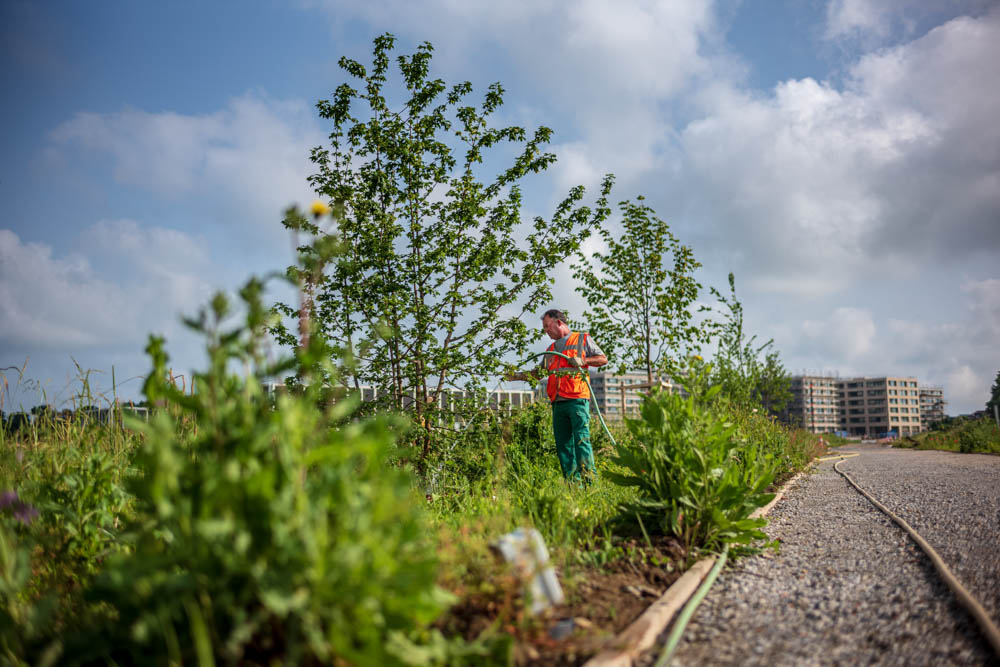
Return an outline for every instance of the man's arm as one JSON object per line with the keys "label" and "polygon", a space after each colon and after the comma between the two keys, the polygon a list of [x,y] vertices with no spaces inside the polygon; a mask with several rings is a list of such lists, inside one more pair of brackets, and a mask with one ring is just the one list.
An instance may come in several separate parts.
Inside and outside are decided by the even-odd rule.
{"label": "man's arm", "polygon": [[584,352],[582,361],[585,366],[596,367],[604,366],[608,363],[608,359],[590,335],[586,333]]}

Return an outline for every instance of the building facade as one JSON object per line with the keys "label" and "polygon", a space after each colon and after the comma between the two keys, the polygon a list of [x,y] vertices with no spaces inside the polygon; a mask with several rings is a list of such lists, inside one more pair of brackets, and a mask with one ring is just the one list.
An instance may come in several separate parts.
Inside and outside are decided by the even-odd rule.
{"label": "building facade", "polygon": [[[792,400],[783,418],[788,422],[815,433],[830,432],[844,432],[850,436],[883,437],[893,434],[900,436],[914,435],[927,427],[922,417],[920,391],[916,378],[891,376],[875,377],[835,378],[803,375],[791,377]],[[944,401],[940,398],[940,407],[942,418]]]}
{"label": "building facade", "polygon": [[[626,416],[634,416],[639,414],[643,394],[649,391],[647,375],[646,371],[636,371],[619,374],[590,370],[589,377],[594,401],[605,418],[619,420]],[[658,378],[653,382],[659,382],[662,388],[675,393],[685,393],[680,384],[673,382],[669,379]]]}
{"label": "building facade", "polygon": [[912,435],[921,431],[920,409],[918,384],[916,378],[886,377],[869,378],[852,378],[845,381],[844,394],[847,420],[844,428],[849,434],[871,437],[881,437],[893,432],[900,436]]}
{"label": "building facade", "polygon": [[784,421],[815,433],[826,433],[840,430],[842,397],[838,379],[832,377],[806,375],[802,376],[794,376],[791,381],[791,400],[781,416]]}
{"label": "building facade", "polygon": [[926,386],[919,386],[919,395],[921,414],[921,422],[924,429],[930,428],[934,424],[943,420],[945,416],[945,407],[948,403],[944,400],[942,387]]}

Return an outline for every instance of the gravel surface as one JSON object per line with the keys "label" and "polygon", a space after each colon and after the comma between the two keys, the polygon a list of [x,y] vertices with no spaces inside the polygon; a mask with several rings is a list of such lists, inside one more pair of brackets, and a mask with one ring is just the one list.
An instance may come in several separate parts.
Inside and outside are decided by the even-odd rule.
{"label": "gravel surface", "polygon": [[[792,488],[769,514],[768,534],[781,542],[780,552],[742,559],[726,569],[695,614],[674,657],[673,665],[948,665],[999,664],[991,648],[981,636],[973,619],[959,606],[926,557],[904,531],[872,505],[832,469],[835,462],[824,462]],[[962,582],[1000,622],[1000,457],[927,451],[896,450],[876,445],[862,445],[840,449],[862,453],[840,466],[861,486],[915,528],[937,550]],[[652,665],[662,649],[662,643],[645,657],[641,664]]]}

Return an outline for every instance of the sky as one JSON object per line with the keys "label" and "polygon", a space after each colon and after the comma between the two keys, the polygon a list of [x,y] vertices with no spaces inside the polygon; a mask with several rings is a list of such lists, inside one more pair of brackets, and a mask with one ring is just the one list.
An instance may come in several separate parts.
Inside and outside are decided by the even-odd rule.
{"label": "sky", "polygon": [[[0,354],[6,412],[44,402],[64,404],[80,393],[84,376],[95,392],[136,399],[150,364],[143,351],[149,333],[163,334],[177,375],[202,366],[199,341],[180,324],[219,290],[233,291],[250,275],[282,270],[292,261],[292,242],[279,222],[287,205],[311,203],[309,152],[330,133],[314,107],[348,77],[336,65],[341,55],[369,63],[373,38],[390,31],[403,55],[427,40],[434,46],[431,74],[452,83],[469,80],[479,94],[497,80],[507,91],[500,122],[555,130],[550,148],[559,161],[528,188],[524,216],[549,215],[571,186],[585,185],[591,199],[605,173],[616,174],[613,202],[643,196],[701,262],[700,282],[725,290],[727,273],[734,272],[748,331],[773,342],[791,373],[910,376],[944,388],[949,415],[982,409],[1000,366],[1000,10],[996,0],[635,0],[521,1],[272,0],[150,3],[6,0],[0,7]],[[578,313],[583,310],[568,263],[555,273],[554,306]]]}

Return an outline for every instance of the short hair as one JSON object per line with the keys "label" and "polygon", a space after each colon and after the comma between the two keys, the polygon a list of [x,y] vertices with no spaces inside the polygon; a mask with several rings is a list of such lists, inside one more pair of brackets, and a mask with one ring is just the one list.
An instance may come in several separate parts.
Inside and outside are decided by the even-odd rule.
{"label": "short hair", "polygon": [[548,309],[543,315],[543,319],[546,317],[563,322],[564,323],[568,323],[567,319],[565,315],[562,310],[556,309]]}

